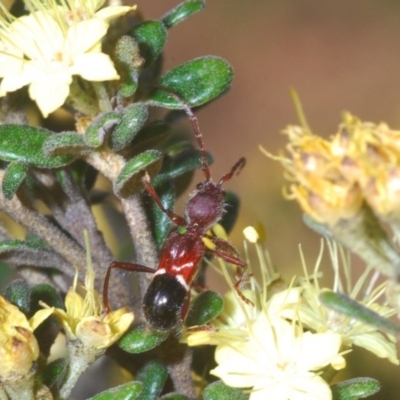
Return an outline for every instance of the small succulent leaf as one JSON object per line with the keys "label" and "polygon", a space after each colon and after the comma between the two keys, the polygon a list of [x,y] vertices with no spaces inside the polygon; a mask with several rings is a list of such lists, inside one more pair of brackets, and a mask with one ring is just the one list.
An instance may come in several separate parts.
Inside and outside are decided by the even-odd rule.
{"label": "small succulent leaf", "polygon": [[192,303],[188,316],[184,324],[189,327],[192,326],[200,326],[205,325],[209,322],[215,318],[222,312],[224,304],[221,295],[213,291],[207,291],[202,292],[198,295]]}
{"label": "small succulent leaf", "polygon": [[365,307],[358,302],[350,298],[342,293],[334,292],[326,290],[319,295],[319,299],[324,306],[339,313],[350,317],[369,325],[373,326],[378,329],[394,335],[399,338],[400,336],[400,327],[393,323],[388,319],[381,316],[375,312]]}
{"label": "small succulent leaf", "polygon": [[148,150],[134,157],[126,163],[117,177],[114,183],[114,192],[121,197],[128,197],[138,191],[143,187],[141,180],[145,170],[150,176],[154,175],[160,170],[162,161],[162,153],[157,150]]}
{"label": "small succulent leaf", "polygon": [[[189,149],[179,153],[172,157],[166,157],[159,175],[156,176],[154,180],[154,185],[158,187],[168,181],[189,172],[196,170],[202,166],[201,161],[201,154],[199,150]],[[213,161],[212,155],[209,153],[207,153],[207,160],[209,165],[211,165]]]}
{"label": "small succulent leaf", "polygon": [[139,72],[140,67],[145,63],[141,56],[138,42],[132,36],[124,35],[118,39],[114,48],[114,60],[118,71],[120,75],[120,88],[118,92],[119,95],[126,98],[133,96],[136,91],[138,86]]}
{"label": "small succulent leaf", "polygon": [[113,111],[101,114],[95,118],[91,123],[86,130],[84,137],[86,144],[91,147],[95,148],[101,146],[104,142],[107,135],[114,129],[116,125],[120,122],[121,118],[119,114]]}
{"label": "small succulent leaf", "polygon": [[151,330],[147,329],[144,325],[140,325],[135,327],[121,338],[118,343],[119,347],[129,353],[136,354],[144,352],[153,349],[167,339],[169,332]]}
{"label": "small succulent leaf", "polygon": [[219,222],[223,227],[228,234],[230,233],[234,226],[238,216],[240,205],[240,200],[239,196],[234,193],[235,192],[227,191],[225,193],[224,202],[225,206],[224,207],[225,212],[222,217],[222,218]]}
{"label": "small succulent leaf", "polygon": [[40,371],[36,377],[36,381],[45,385],[50,388],[56,383],[58,379],[60,379],[63,374],[66,370],[69,361],[65,358],[59,358],[49,363],[42,371]]}
{"label": "small succulent leaf", "polygon": [[[229,63],[220,57],[210,56],[205,56],[185,63],[167,72],[156,81],[156,86],[163,87],[174,93],[190,106],[193,107],[202,105],[217,97],[227,90],[230,86],[233,78],[233,70]],[[162,107],[170,109],[182,109],[182,103],[160,88],[155,90],[150,96],[148,101],[150,105]]]}
{"label": "small succulent leaf", "polygon": [[124,109],[121,121],[113,131],[111,138],[111,146],[114,151],[119,151],[125,148],[134,138],[143,126],[146,121],[148,117],[148,108],[145,104],[141,103],[134,103],[129,105]]}
{"label": "small succulent leaf", "polygon": [[48,284],[39,284],[32,287],[31,292],[31,314],[42,308],[39,304],[39,300],[45,303],[49,306],[52,306],[61,309],[65,309],[64,303],[62,298],[55,288]]}
{"label": "small succulent leaf", "polygon": [[44,248],[46,247],[42,244],[44,243],[36,242],[33,240],[26,241],[20,240],[5,240],[0,242],[0,254],[12,251],[16,251],[20,250],[23,251],[28,249],[33,250],[45,249]]}
{"label": "small succulent leaf", "polygon": [[244,393],[239,389],[230,387],[226,385],[221,381],[216,381],[207,386],[204,391],[203,396],[204,400],[249,400],[249,395]]}
{"label": "small succulent leaf", "polygon": [[30,311],[31,297],[31,290],[27,282],[21,279],[18,279],[11,282],[7,287],[5,291],[5,298],[27,316],[28,316]]}
{"label": "small succulent leaf", "polygon": [[54,133],[44,128],[25,125],[8,124],[0,125],[0,159],[4,161],[13,162],[19,162],[33,165],[39,168],[56,168],[64,166],[73,161],[73,157],[64,155],[60,156],[49,156],[43,152],[43,143]]}
{"label": "small succulent leaf", "polygon": [[107,390],[100,393],[87,400],[135,400],[139,399],[140,394],[142,390],[143,384],[140,382],[132,381]]}
{"label": "small succulent leaf", "polygon": [[153,147],[161,142],[167,138],[170,132],[170,124],[169,124],[162,120],[157,120],[148,124],[139,131],[135,137],[132,144],[136,148],[138,145],[141,146],[145,144],[147,147]]}
{"label": "small succulent leaf", "polygon": [[190,399],[186,396],[181,394],[175,393],[170,393],[166,395],[160,397],[160,400],[188,400]]}
{"label": "small succulent leaf", "polygon": [[170,28],[187,19],[194,14],[202,10],[205,6],[205,0],[186,0],[177,6],[162,17],[162,21],[167,28]]}
{"label": "small succulent leaf", "polygon": [[[160,209],[154,201],[151,201],[151,206],[150,207],[154,229],[154,237],[157,245],[160,249],[162,247],[169,234],[171,226],[171,221],[169,217]],[[159,196],[162,204],[164,208],[169,209],[173,209],[176,199],[176,194],[173,183],[169,181],[165,183],[157,188],[157,193]]]}
{"label": "small succulent leaf", "polygon": [[380,382],[375,379],[367,377],[360,377],[341,382],[332,386],[331,385],[332,392],[332,396],[333,400],[356,400],[366,398],[375,394],[380,391],[381,387]]}
{"label": "small succulent leaf", "polygon": [[139,45],[140,50],[140,54],[146,59],[145,66],[147,66],[154,62],[161,53],[163,49],[166,42],[167,34],[167,30],[163,23],[159,21],[147,21],[135,26],[129,33],[130,36],[134,37]]}
{"label": "small succulent leaf", "polygon": [[52,135],[44,142],[43,149],[44,153],[49,156],[62,155],[79,155],[89,151],[90,149],[86,144],[83,136],[78,134],[75,132],[64,132]]}
{"label": "small succulent leaf", "polygon": [[8,200],[12,198],[22,183],[26,176],[28,169],[28,165],[24,163],[18,162],[11,162],[6,169],[3,177],[2,184],[2,189],[4,197]]}
{"label": "small succulent leaf", "polygon": [[168,372],[167,368],[164,364],[157,360],[154,360],[149,362],[137,373],[136,378],[139,381],[143,383],[143,389],[138,399],[143,400],[157,400],[163,388],[165,383],[168,376]]}

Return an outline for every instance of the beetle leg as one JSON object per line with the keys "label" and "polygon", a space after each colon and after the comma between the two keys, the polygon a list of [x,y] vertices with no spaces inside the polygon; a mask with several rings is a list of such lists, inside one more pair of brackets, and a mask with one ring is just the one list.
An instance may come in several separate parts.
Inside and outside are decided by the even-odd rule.
{"label": "beetle leg", "polygon": [[138,264],[126,262],[122,262],[114,261],[109,266],[106,273],[103,286],[103,304],[105,313],[109,313],[111,310],[108,299],[108,292],[111,270],[115,268],[124,270],[129,271],[136,272],[153,273],[157,270],[151,269],[153,268],[148,267]]}

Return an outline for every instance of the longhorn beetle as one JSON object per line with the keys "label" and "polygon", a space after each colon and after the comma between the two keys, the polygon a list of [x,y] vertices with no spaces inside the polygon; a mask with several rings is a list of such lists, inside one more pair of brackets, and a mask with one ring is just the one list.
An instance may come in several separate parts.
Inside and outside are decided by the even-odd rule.
{"label": "longhorn beetle", "polygon": [[[108,289],[111,270],[115,268],[131,271],[153,273],[153,278],[144,296],[143,303],[143,309],[146,320],[154,329],[163,331],[170,330],[184,322],[189,309],[190,291],[204,255],[209,252],[238,267],[238,279],[234,287],[240,296],[246,300],[239,289],[245,277],[246,263],[239,258],[237,250],[227,241],[207,234],[208,230],[221,219],[224,212],[224,192],[221,186],[229,180],[243,168],[246,161],[242,156],[227,173],[216,183],[212,182],[210,169],[207,159],[204,141],[197,118],[187,104],[174,93],[162,88],[180,103],[190,120],[200,149],[201,159],[201,168],[205,177],[204,181],[198,184],[196,188],[191,194],[185,206],[185,212],[183,217],[168,209],[164,208],[159,197],[150,181],[149,175],[145,173],[142,179],[145,189],[149,195],[157,205],[171,220],[176,226],[169,235],[163,248],[157,270],[139,264],[115,261],[110,264],[105,277],[103,291],[103,299],[105,311],[109,313]],[[202,238],[209,238],[215,245],[215,249],[208,249],[203,242]]]}

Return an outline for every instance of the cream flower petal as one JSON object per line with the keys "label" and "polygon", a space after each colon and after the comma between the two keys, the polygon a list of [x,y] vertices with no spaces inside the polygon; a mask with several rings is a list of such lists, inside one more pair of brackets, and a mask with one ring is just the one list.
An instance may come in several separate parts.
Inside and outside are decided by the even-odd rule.
{"label": "cream flower petal", "polygon": [[97,17],[106,20],[110,21],[108,20],[114,19],[136,9],[136,6],[109,6],[111,7],[106,7],[96,12],[95,15]]}
{"label": "cream flower petal", "polygon": [[67,33],[66,42],[69,47],[67,50],[72,60],[89,50],[103,38],[107,31],[108,25],[105,21],[98,18],[93,18],[95,19],[85,20],[71,26]]}
{"label": "cream flower petal", "polygon": [[397,352],[396,345],[392,342],[391,342],[379,332],[375,331],[376,332],[365,333],[360,335],[356,335],[352,337],[352,342],[353,344],[364,348],[375,354],[377,356],[381,358],[388,358],[390,362],[396,365],[399,365],[399,361],[397,357]]}
{"label": "cream flower petal", "polygon": [[328,384],[321,378],[319,376],[313,375],[311,378],[305,379],[294,378],[291,382],[290,400],[329,400],[332,398],[332,394]]}
{"label": "cream flower petal", "polygon": [[341,335],[329,332],[313,334],[310,332],[305,332],[301,338],[301,352],[298,358],[298,362],[301,367],[307,370],[313,370],[322,368],[329,364],[338,354],[342,342],[341,340]]}
{"label": "cream flower petal", "polygon": [[31,75],[24,73],[24,69],[18,73],[14,74],[10,74],[4,77],[1,82],[0,87],[0,96],[4,96],[6,93],[15,91],[32,82]]}
{"label": "cream flower petal", "polygon": [[0,77],[6,76],[10,74],[14,75],[18,75],[22,71],[23,65],[23,61],[22,59],[23,55],[22,51],[9,44],[0,41]]}
{"label": "cream flower petal", "polygon": [[109,56],[103,53],[85,53],[76,58],[74,65],[70,68],[70,72],[73,74],[79,75],[83,78],[92,81],[103,81],[114,80],[119,79],[119,75],[115,69],[112,61]]}
{"label": "cream flower petal", "polygon": [[56,53],[62,50],[64,39],[63,33],[58,23],[47,13],[39,11],[27,16],[21,17],[11,24],[11,34],[10,35],[16,47],[23,51],[30,60],[41,58],[49,60],[54,60]]}
{"label": "cream flower petal", "polygon": [[29,94],[32,100],[36,101],[37,105],[45,118],[51,113],[63,105],[69,93],[69,86],[73,80],[71,76],[66,70],[62,70],[58,73],[50,74],[45,77],[33,81],[29,87]]}

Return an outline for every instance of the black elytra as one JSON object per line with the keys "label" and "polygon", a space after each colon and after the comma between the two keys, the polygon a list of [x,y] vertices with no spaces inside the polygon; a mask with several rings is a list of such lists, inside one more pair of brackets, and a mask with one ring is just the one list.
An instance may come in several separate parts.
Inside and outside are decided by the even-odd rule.
{"label": "black elytra", "polygon": [[169,274],[161,274],[154,277],[145,294],[143,301],[143,308],[144,314],[148,322],[154,327],[159,330],[170,330],[172,329],[182,322],[182,311],[188,295],[188,291],[176,278],[176,277]]}

